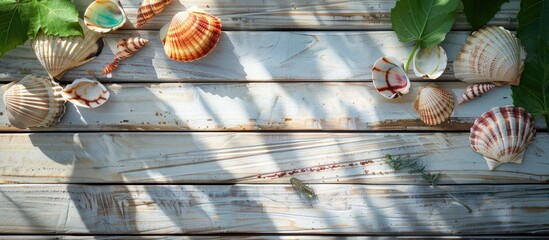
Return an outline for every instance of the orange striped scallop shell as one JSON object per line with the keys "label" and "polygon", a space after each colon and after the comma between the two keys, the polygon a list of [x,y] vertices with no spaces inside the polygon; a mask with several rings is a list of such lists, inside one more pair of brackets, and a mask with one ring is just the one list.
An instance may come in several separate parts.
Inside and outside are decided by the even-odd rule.
{"label": "orange striped scallop shell", "polygon": [[162,28],[160,32],[160,36],[163,43],[166,54],[173,60],[184,62],[190,62],[205,56],[215,47],[221,35],[221,23],[220,19],[203,11],[195,6],[188,9],[184,12],[180,12],[175,15],[170,23]]}

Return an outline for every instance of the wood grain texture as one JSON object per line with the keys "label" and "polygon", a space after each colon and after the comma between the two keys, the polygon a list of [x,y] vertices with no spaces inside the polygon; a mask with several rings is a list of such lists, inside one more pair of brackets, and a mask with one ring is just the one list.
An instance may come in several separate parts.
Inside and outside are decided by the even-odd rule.
{"label": "wood grain texture", "polygon": [[[231,130],[371,130],[375,131],[388,130],[468,130],[476,118],[493,107],[512,103],[510,87],[499,87],[486,94],[480,99],[456,106],[450,120],[437,126],[428,126],[419,120],[419,116],[412,107],[412,103],[416,97],[420,89],[429,83],[414,82],[410,93],[400,98],[389,100],[380,95],[373,87],[372,83],[256,83],[245,84],[241,83],[222,84],[218,83],[188,84],[119,84],[108,85],[111,95],[107,103],[96,109],[77,108],[71,104],[67,104],[67,110],[61,121],[53,127],[31,129],[37,131],[55,131],[142,130],[146,131],[157,130],[227,131]],[[468,84],[461,83],[439,83],[440,86],[459,96]],[[0,131],[23,131],[13,127],[8,123],[7,114],[0,113]],[[540,123],[539,127],[546,126]]]}
{"label": "wood grain texture", "polygon": [[484,159],[470,148],[468,133],[443,134],[405,133],[169,133],[39,133],[35,134],[0,134],[0,183],[196,183],[289,183],[289,178],[294,177],[310,183],[399,184],[426,184],[418,175],[411,175],[404,170],[396,173],[385,163],[385,154],[410,156],[419,159],[432,172],[440,173],[439,184],[532,183],[549,182],[549,134],[539,132],[535,141],[528,147],[522,165],[510,164],[502,165],[494,171],[489,171]]}
{"label": "wood grain texture", "polygon": [[[262,235],[255,234],[237,235],[224,235],[220,234],[216,236],[214,235],[192,235],[188,236],[182,235],[163,235],[157,236],[137,235],[83,235],[85,236],[68,235],[0,235],[0,239],[7,240],[66,240],[92,239],[99,240],[124,239],[124,240],[133,239],[151,239],[174,240],[200,239],[198,240],[222,239],[241,240],[239,239],[252,240],[301,240],[299,239],[314,240],[322,239],[335,240],[349,239],[356,240],[381,240],[404,239],[410,240],[415,239],[419,240],[424,239],[531,239],[533,236],[519,236],[491,235],[485,236],[479,235],[457,236],[388,236],[370,236],[366,235],[360,236],[345,236],[341,235],[337,236],[315,235]],[[549,236],[536,235],[536,238],[546,238]]]}
{"label": "wood grain texture", "polygon": [[[384,56],[393,56],[404,61],[412,50],[413,45],[400,43],[394,32],[353,32],[224,32],[217,46],[206,57],[191,63],[176,62],[166,56],[157,31],[118,31],[113,34],[106,34],[104,38],[106,46],[97,59],[70,71],[61,79],[66,82],[71,82],[75,79],[88,76],[86,70],[92,70],[99,74],[107,64],[111,62],[119,39],[134,36],[140,36],[151,40],[148,44],[133,56],[120,62],[119,68],[109,77],[101,76],[102,81],[123,82],[166,82],[243,81],[371,81],[371,69],[376,60]],[[47,75],[37,59],[28,42],[27,44],[9,52],[0,60],[0,81],[5,82],[17,80],[30,73]],[[451,63],[467,39],[469,32],[450,32],[442,45],[448,54],[449,63],[446,72],[440,79],[454,79]],[[415,76],[410,68],[410,77]]]}
{"label": "wood grain texture", "polygon": [[[288,185],[235,185],[231,186],[201,185],[154,185],[96,186],[55,184],[57,185],[0,185],[0,233],[49,233],[56,234],[79,233],[110,234],[235,233],[283,233],[306,234],[312,233],[325,234],[379,234],[398,233],[403,235],[418,234],[508,234],[519,233],[542,234],[549,232],[549,187],[545,185],[480,185],[446,186],[436,190],[426,186],[322,184],[312,185],[318,196],[314,202],[301,197]],[[463,199],[474,211],[469,214],[462,206],[456,204],[444,191]]]}
{"label": "wood grain texture", "polygon": [[[157,30],[170,21],[176,13],[196,5],[208,12],[217,16],[222,20],[224,30],[288,30],[299,29],[340,30],[344,29],[349,30],[391,30],[390,11],[395,5],[396,0],[353,0],[349,1],[339,0],[311,0],[307,1],[289,0],[220,0],[214,1],[192,0],[175,0],[171,5],[145,25],[142,29],[152,29]],[[509,27],[515,27],[517,23],[516,18],[520,5],[518,0],[512,0],[508,3],[504,4],[502,8],[488,24]],[[137,10],[140,4],[141,0],[121,0],[122,4],[128,17],[128,21],[124,29],[135,29]],[[460,9],[453,29],[471,29]],[[79,0],[75,2],[82,16],[87,6],[93,0]]]}

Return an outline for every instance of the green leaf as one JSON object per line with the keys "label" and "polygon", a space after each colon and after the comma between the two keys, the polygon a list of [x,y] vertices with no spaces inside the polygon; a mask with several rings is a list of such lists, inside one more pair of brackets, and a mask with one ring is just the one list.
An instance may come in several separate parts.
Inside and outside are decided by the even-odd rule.
{"label": "green leaf", "polygon": [[398,37],[401,42],[407,43],[415,41],[421,48],[428,48],[436,45],[442,42],[454,23],[456,15],[456,11],[458,4],[458,0],[399,0],[391,11],[391,16],[392,26]]}
{"label": "green leaf", "polygon": [[549,124],[549,42],[538,37],[538,51],[536,60],[528,60],[525,62],[524,69],[522,73],[520,85],[512,88],[513,105],[525,108],[527,112],[531,113],[536,119],[544,115],[547,124]]}
{"label": "green leaf", "polygon": [[15,48],[19,45],[23,44],[27,39],[27,34],[26,27],[28,23],[27,19],[21,16],[18,10],[22,7],[23,3],[15,0],[2,0],[0,3],[0,58],[8,51]]}
{"label": "green leaf", "polygon": [[487,24],[490,19],[492,19],[495,14],[499,11],[502,4],[510,0],[462,0],[464,7],[463,11],[464,11],[466,17],[468,22],[470,23],[474,30],[480,29]]}
{"label": "green leaf", "polygon": [[545,41],[549,41],[549,0],[522,0],[519,13],[517,17],[518,21],[517,35],[521,40],[522,45],[523,45],[528,53],[527,59],[530,60],[535,59],[537,54],[538,40],[539,37]]}
{"label": "green leaf", "polygon": [[40,18],[40,26],[42,31],[48,35],[54,35],[64,37],[64,36],[83,35],[82,30],[78,22],[78,12],[71,0],[42,0],[38,1],[38,11]]}

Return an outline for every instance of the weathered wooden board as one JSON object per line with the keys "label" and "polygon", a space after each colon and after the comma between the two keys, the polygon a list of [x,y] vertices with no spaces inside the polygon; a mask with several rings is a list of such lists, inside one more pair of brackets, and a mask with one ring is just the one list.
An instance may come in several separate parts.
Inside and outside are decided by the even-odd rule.
{"label": "weathered wooden board", "polygon": [[[15,239],[22,240],[53,239],[57,240],[64,239],[72,240],[83,239],[108,240],[115,239],[149,239],[178,240],[197,239],[201,240],[206,239],[231,239],[238,240],[242,239],[249,240],[298,240],[302,239],[313,240],[321,239],[336,240],[350,239],[355,240],[381,240],[404,239],[531,239],[533,236],[518,236],[494,235],[486,236],[482,235],[470,236],[401,236],[371,236],[367,235],[359,236],[344,236],[340,235],[336,236],[322,235],[262,235],[264,234],[258,235],[249,234],[243,235],[237,235],[233,234],[229,235],[223,235],[192,235],[188,236],[182,235],[156,235],[152,236],[142,235],[61,235],[0,235],[1,238],[5,240],[10,240]],[[536,235],[536,238],[548,238],[548,236]]]}
{"label": "weathered wooden board", "polygon": [[[216,1],[192,0],[175,0],[172,4],[141,28],[158,30],[165,24],[169,22],[176,13],[192,6],[197,5],[208,12],[217,16],[222,20],[223,28],[229,30],[280,30],[284,29],[355,30],[373,29],[382,30],[391,30],[390,11],[395,5],[396,0],[353,0],[349,1],[339,0],[294,0],[290,1],[284,0],[234,0],[228,1],[224,0]],[[520,5],[520,0],[513,0],[503,5],[501,10],[488,24],[493,25],[499,25],[514,28],[517,23],[516,18]],[[128,16],[128,21],[124,29],[135,29],[137,10],[141,0],[122,0],[121,2]],[[453,29],[471,29],[460,9]],[[82,16],[87,6],[93,0],[79,0],[75,2]]]}
{"label": "weathered wooden board", "polygon": [[[110,100],[104,105],[95,109],[76,108],[73,104],[67,104],[67,111],[60,123],[50,128],[31,129],[37,131],[140,130],[182,130],[205,131],[250,130],[441,130],[468,130],[476,118],[493,107],[512,103],[510,87],[501,87],[493,90],[475,101],[456,106],[450,120],[438,126],[428,126],[419,120],[419,116],[411,106],[420,89],[429,83],[414,82],[410,93],[400,98],[389,100],[380,95],[373,87],[373,83],[232,83],[228,84],[214,83],[192,84],[119,84],[108,85],[111,92]],[[451,92],[456,96],[460,96],[467,84],[459,82],[438,84]],[[0,113],[0,131],[21,131],[8,124],[7,114]]]}
{"label": "weathered wooden board", "polygon": [[[313,233],[336,234],[380,234],[397,233],[405,235],[416,234],[507,234],[518,233],[545,234],[549,233],[549,187],[545,185],[476,185],[448,186],[436,189],[426,186],[325,184],[312,185],[318,196],[315,201],[301,197],[288,185],[138,185],[96,186],[55,184],[51,185],[0,185],[0,233],[82,233],[107,234],[234,233],[283,233],[306,234]],[[461,199],[473,209],[471,214],[461,205],[456,204],[445,191]]]}
{"label": "weathered wooden board", "polygon": [[[161,44],[157,31],[120,31],[113,34],[105,35],[106,46],[100,56],[91,62],[68,72],[62,80],[70,82],[77,78],[88,77],[86,70],[90,69],[99,74],[106,65],[112,61],[118,39],[133,36],[140,36],[150,39],[149,44],[133,56],[121,62],[119,67],[110,78],[103,76],[102,80],[116,82],[171,82],[190,81],[195,82],[214,81],[371,81],[371,69],[376,60],[384,56],[392,56],[405,61],[412,50],[412,45],[400,43],[394,32],[270,32],[224,32],[216,48],[206,57],[191,63],[176,62],[167,57]],[[0,61],[0,80],[4,82],[21,79],[24,75],[32,73],[47,75],[28,44],[9,52]],[[443,44],[449,59],[447,70],[441,79],[454,79],[451,63],[467,39],[469,32],[451,32]],[[410,68],[410,77],[414,75]]]}
{"label": "weathered wooden board", "polygon": [[417,175],[411,175],[405,170],[395,173],[385,162],[385,154],[409,155],[420,160],[430,171],[440,173],[439,184],[532,183],[549,182],[549,134],[538,133],[535,142],[527,149],[523,163],[502,165],[494,171],[489,171],[484,159],[470,148],[468,133],[443,134],[383,133],[39,133],[35,134],[1,134],[0,140],[0,183],[208,183],[288,183],[292,176],[310,183],[422,184],[427,184]]}

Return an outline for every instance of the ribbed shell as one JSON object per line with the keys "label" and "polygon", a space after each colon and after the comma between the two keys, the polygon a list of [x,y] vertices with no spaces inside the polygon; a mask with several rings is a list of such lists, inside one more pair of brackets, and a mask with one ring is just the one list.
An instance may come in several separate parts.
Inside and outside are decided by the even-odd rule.
{"label": "ribbed shell", "polygon": [[87,7],[84,16],[84,22],[91,30],[102,33],[106,33],[117,29],[123,26],[126,21],[126,15],[122,6],[118,0],[96,0]]}
{"label": "ribbed shell", "polygon": [[382,57],[375,62],[372,71],[372,77],[374,86],[379,93],[385,97],[389,99],[397,98],[409,92],[410,86],[410,81],[403,69],[402,64],[400,61],[393,57]]}
{"label": "ribbed shell", "polygon": [[131,56],[140,49],[146,45],[149,41],[148,39],[137,37],[131,37],[127,39],[122,39],[118,41],[117,48],[117,52],[114,57],[114,60],[106,66],[102,72],[102,74],[106,74],[110,73],[117,68],[120,61]]}
{"label": "ribbed shell", "polygon": [[72,103],[77,106],[88,108],[95,108],[100,106],[104,104],[108,99],[110,95],[108,91],[103,84],[95,80],[85,79],[87,78],[83,78],[74,80],[71,84],[66,86],[62,93],[63,98],[64,98]]}
{"label": "ribbed shell", "polygon": [[420,119],[426,124],[431,126],[440,124],[449,118],[453,111],[454,105],[454,99],[453,95],[449,92],[445,90],[440,88],[434,84],[432,84],[421,90],[419,94],[413,104],[413,107],[420,116]]}
{"label": "ribbed shell", "polygon": [[436,79],[442,75],[446,68],[447,64],[447,56],[445,51],[442,47],[437,45],[431,48],[421,49],[416,52],[413,57],[413,70],[416,76],[419,77],[431,79]]}
{"label": "ribbed shell", "polygon": [[177,61],[188,62],[199,59],[209,53],[216,45],[221,35],[221,21],[216,17],[207,13],[195,6],[188,9],[184,12],[180,12],[175,15],[170,23],[162,28],[159,34],[164,45],[164,49],[167,55],[172,59]]}
{"label": "ribbed shell", "polygon": [[33,49],[37,57],[41,64],[52,78],[59,80],[67,70],[80,66],[94,59],[101,53],[104,45],[101,34],[90,30],[84,25],[82,21],[79,21],[84,33],[84,38],[79,36],[63,37],[50,36],[43,33],[38,34],[32,42]]}
{"label": "ribbed shell", "polygon": [[511,106],[504,106],[502,107],[496,107],[485,113],[476,119],[470,131],[470,144],[474,151],[481,154],[487,162],[489,169],[492,170],[504,163],[521,163],[522,161],[524,152],[527,147],[535,138],[536,133],[535,124],[530,114],[526,112],[523,108]]}
{"label": "ribbed shell", "polygon": [[157,14],[163,11],[166,6],[170,4],[173,0],[143,0],[138,11],[137,18],[137,22],[136,26],[139,27],[143,26],[144,24],[150,20]]}
{"label": "ribbed shell", "polygon": [[458,54],[453,64],[455,77],[463,81],[471,83],[486,83],[491,82],[497,85],[519,85],[521,74],[526,53],[521,45],[519,40],[510,32],[501,27],[492,27],[486,27],[475,32],[468,39],[466,43]]}
{"label": "ribbed shell", "polygon": [[467,86],[458,103],[459,104],[461,104],[468,101],[478,97],[496,87],[496,85],[491,83],[486,83],[488,84],[478,84]]}
{"label": "ribbed shell", "polygon": [[12,83],[10,87],[4,92],[3,99],[7,112],[10,124],[18,128],[23,129],[35,127],[48,127],[57,123],[65,112],[65,100],[61,97],[62,88],[56,83],[48,78],[31,75],[27,75],[22,79],[16,82]]}

